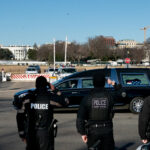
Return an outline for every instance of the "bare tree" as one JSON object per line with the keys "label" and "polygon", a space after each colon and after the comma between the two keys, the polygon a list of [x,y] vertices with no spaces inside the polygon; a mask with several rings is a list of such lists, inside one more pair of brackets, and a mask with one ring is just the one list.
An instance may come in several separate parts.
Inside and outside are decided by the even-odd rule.
{"label": "bare tree", "polygon": [[86,44],[81,44],[83,45],[79,45],[79,48],[77,52],[76,58],[78,62],[78,63],[82,60],[87,58],[89,56],[89,52],[88,45]]}
{"label": "bare tree", "polygon": [[146,43],[144,44],[143,49],[144,49],[147,60],[150,62],[150,38],[148,38]]}
{"label": "bare tree", "polygon": [[77,61],[79,63],[82,59],[86,59],[89,55],[88,43],[87,45],[87,43],[83,44],[77,44],[76,42],[72,42],[72,43],[68,45],[68,58],[69,60],[74,62]]}
{"label": "bare tree", "polygon": [[105,42],[105,40],[103,36],[98,36],[94,38],[89,38],[88,40],[88,44],[90,52],[90,54],[91,54],[93,58],[101,59],[106,56],[107,56],[109,52],[109,48],[107,46]]}
{"label": "bare tree", "polygon": [[56,41],[55,46],[56,44],[56,61],[64,61],[64,57],[65,47],[65,42],[63,41]]}
{"label": "bare tree", "polygon": [[146,54],[143,48],[134,48],[136,49],[131,49],[130,52],[130,56],[131,60],[135,61],[136,63],[140,63],[146,56]]}
{"label": "bare tree", "polygon": [[79,55],[78,52],[79,48],[79,44],[75,43],[77,42],[72,42],[72,43],[68,45],[68,52],[67,57],[68,55],[68,60],[71,61],[75,62],[76,60],[77,55]]}
{"label": "bare tree", "polygon": [[113,50],[109,50],[108,53],[108,58],[111,60],[117,61],[115,60],[119,59],[123,59],[124,58],[123,55],[123,50],[121,49],[111,49]]}
{"label": "bare tree", "polygon": [[46,45],[42,45],[38,50],[37,57],[38,60],[43,61],[48,61],[49,63],[53,61],[53,45],[47,44]]}

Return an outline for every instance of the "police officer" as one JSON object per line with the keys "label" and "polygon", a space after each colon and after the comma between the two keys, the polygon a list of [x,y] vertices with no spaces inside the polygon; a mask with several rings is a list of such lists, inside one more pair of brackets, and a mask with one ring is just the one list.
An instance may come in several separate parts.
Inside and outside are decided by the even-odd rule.
{"label": "police officer", "polygon": [[136,150],[150,150],[150,143],[146,143],[144,144],[143,144],[139,146],[138,147]]}
{"label": "police officer", "polygon": [[144,99],[144,103],[140,113],[139,114],[139,125],[138,123],[139,134],[141,138],[142,143],[146,144],[146,143],[150,142],[150,96],[149,96]]}
{"label": "police officer", "polygon": [[[98,72],[99,73],[94,74],[93,79],[94,90],[87,96],[84,97],[80,105],[77,116],[76,124],[78,132],[82,135],[82,138],[83,142],[87,143],[88,149],[95,150],[114,150],[114,146],[113,129],[113,125],[112,121],[113,115],[113,101],[111,96],[104,88],[105,82],[105,78],[104,74],[102,74]],[[114,81],[113,83],[109,78],[109,84],[110,84],[114,85]]]}
{"label": "police officer", "polygon": [[18,109],[16,118],[17,120],[18,130],[20,138],[27,144],[26,149],[27,150],[54,150],[54,135],[52,121],[53,123],[53,105],[60,106],[65,105],[66,103],[62,98],[61,94],[62,93],[53,91],[54,92],[50,92],[50,86],[47,81],[45,77],[41,76],[36,79],[36,89],[35,91],[31,91],[21,100],[21,104],[18,104]]}

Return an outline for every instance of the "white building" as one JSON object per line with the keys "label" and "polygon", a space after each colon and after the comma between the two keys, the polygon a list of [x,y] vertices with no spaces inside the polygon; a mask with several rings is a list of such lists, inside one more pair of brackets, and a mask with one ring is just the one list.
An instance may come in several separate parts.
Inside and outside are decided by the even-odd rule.
{"label": "white building", "polygon": [[134,48],[138,46],[138,42],[134,41],[136,40],[131,40],[127,39],[125,40],[121,40],[117,42],[119,48],[123,49],[124,48]]}
{"label": "white building", "polygon": [[28,58],[27,53],[29,49],[33,49],[33,47],[29,46],[1,46],[2,49],[8,49],[13,53],[15,61],[16,60],[27,60]]}

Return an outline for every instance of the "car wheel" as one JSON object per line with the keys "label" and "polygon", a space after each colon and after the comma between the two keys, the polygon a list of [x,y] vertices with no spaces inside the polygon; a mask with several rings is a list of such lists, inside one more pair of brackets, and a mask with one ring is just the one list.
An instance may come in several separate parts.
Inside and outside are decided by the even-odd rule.
{"label": "car wheel", "polygon": [[130,108],[129,108],[131,112],[136,114],[139,113],[143,105],[144,101],[142,97],[135,97],[135,99],[134,97],[130,103]]}

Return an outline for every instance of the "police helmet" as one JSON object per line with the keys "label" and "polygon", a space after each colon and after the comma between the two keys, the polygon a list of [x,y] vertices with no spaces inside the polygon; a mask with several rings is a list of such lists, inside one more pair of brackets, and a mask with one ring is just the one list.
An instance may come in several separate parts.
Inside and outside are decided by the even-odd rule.
{"label": "police helmet", "polygon": [[104,74],[100,72],[96,72],[93,76],[93,83],[94,87],[104,87],[105,83],[105,75]]}
{"label": "police helmet", "polygon": [[44,76],[40,76],[38,77],[37,77],[35,85],[37,89],[40,88],[46,88],[48,84],[47,80]]}

